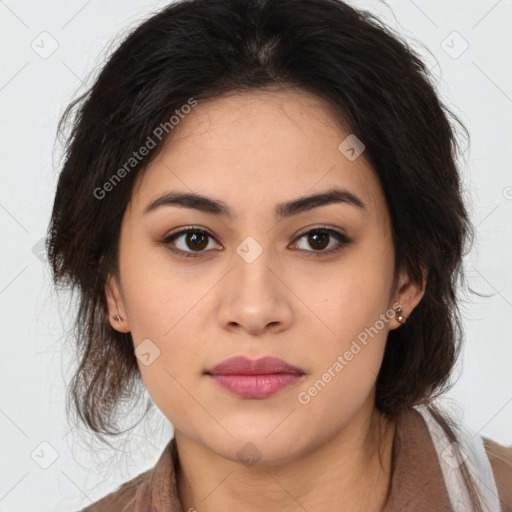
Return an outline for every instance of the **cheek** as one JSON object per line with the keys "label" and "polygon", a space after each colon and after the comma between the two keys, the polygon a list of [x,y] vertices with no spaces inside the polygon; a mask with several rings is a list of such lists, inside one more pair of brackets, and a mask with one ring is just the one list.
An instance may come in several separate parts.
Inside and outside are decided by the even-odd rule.
{"label": "cheek", "polygon": [[176,271],[176,266],[170,265],[164,251],[130,246],[126,238],[121,250],[120,269],[123,286],[124,302],[138,364],[143,381],[153,401],[163,411],[186,407],[186,403],[190,404],[190,397],[184,390],[188,388],[187,382],[194,372],[199,372],[197,361],[197,351],[190,345],[191,329],[198,329],[197,305],[208,290],[208,283],[200,284],[196,283],[190,288],[191,279]]}
{"label": "cheek", "polygon": [[316,342],[311,348],[311,358],[314,362],[314,371],[306,383],[299,391],[298,401],[312,417],[322,418],[335,429],[353,417],[372,393],[381,365],[389,330],[389,322],[392,312],[387,310],[390,279],[382,266],[365,266],[366,273],[343,272],[332,282],[337,292],[319,301],[324,307],[320,309],[323,322],[329,328],[321,329],[325,334],[308,338]]}
{"label": "cheek", "polygon": [[[348,418],[358,410],[371,392],[379,372],[386,344],[392,312],[388,308],[394,268],[393,249],[374,237],[374,243],[359,247],[343,260],[335,270],[329,269],[330,279],[317,279],[322,285],[314,295],[314,309],[323,322],[316,322],[324,334],[309,338],[317,340],[312,350],[315,367],[313,375],[301,389],[304,393],[299,403],[305,404],[321,416],[330,417],[343,412],[342,416]],[[315,290],[313,284],[309,283],[309,290]]]}
{"label": "cheek", "polygon": [[[174,262],[165,249],[149,242],[135,244],[136,234],[126,237],[120,263],[125,303],[133,339],[135,344],[146,338],[158,340],[163,344],[179,325],[191,315],[197,318],[196,307],[203,297],[214,284],[216,276],[209,275],[203,271],[204,277],[200,275],[199,267],[191,266],[185,267]],[[137,237],[142,241],[145,235],[141,234]]]}
{"label": "cheek", "polygon": [[190,383],[194,376],[199,375],[196,360],[193,354],[188,352],[183,344],[172,341],[167,344],[159,343],[160,354],[147,366],[143,363],[143,359],[137,359],[142,378],[150,396],[159,409],[173,422],[175,418],[172,411],[186,411],[192,404],[190,392],[192,391]]}
{"label": "cheek", "polygon": [[382,332],[381,341],[386,339],[388,320],[387,318],[384,327],[379,319],[388,311],[389,299],[393,280],[394,264],[392,251],[380,245],[378,252],[375,247],[364,247],[360,246],[338,264],[325,270],[325,275],[316,274],[308,279],[303,279],[302,292],[303,296],[308,298],[307,302],[325,327],[325,336],[321,337],[328,344],[333,344],[338,350],[342,350],[355,338],[377,323],[377,329]]}
{"label": "cheek", "polygon": [[[138,332],[155,333],[145,337],[151,339],[150,347],[157,355],[148,366],[144,364],[144,358],[138,357],[138,364],[144,384],[152,400],[172,424],[177,428],[184,429],[204,413],[195,397],[197,393],[197,384],[202,378],[203,367],[201,361],[204,356],[200,349],[197,335],[201,331],[197,321],[198,316],[194,308],[188,315],[182,311],[183,306],[177,306],[175,312],[167,314],[147,310],[138,312]],[[142,353],[136,346],[142,347],[147,341],[140,342],[141,335],[138,341],[133,341],[137,352]],[[162,321],[159,315],[163,315],[166,321]],[[146,312],[149,316],[142,318]]]}

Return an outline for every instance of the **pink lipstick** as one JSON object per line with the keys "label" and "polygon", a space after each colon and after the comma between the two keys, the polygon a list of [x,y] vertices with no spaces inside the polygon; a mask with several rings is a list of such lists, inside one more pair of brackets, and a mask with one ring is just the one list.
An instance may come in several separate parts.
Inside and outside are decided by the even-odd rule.
{"label": "pink lipstick", "polygon": [[265,357],[258,359],[253,359],[243,356],[238,356],[227,359],[205,373],[218,385],[239,396],[246,398],[265,398],[276,393],[281,390],[295,385],[305,373],[302,369],[296,367],[278,358],[272,357]]}

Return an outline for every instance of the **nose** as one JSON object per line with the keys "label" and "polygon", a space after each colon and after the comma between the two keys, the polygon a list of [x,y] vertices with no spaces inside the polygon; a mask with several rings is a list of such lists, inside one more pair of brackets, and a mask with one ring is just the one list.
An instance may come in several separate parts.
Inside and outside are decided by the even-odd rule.
{"label": "nose", "polygon": [[293,313],[290,301],[293,294],[286,282],[286,278],[279,270],[279,266],[270,262],[265,251],[255,261],[248,263],[243,258],[236,256],[233,269],[227,276],[221,292],[220,304],[218,310],[218,321],[222,328],[231,332],[247,333],[253,335],[262,335],[268,332],[278,333],[290,328],[293,320]]}

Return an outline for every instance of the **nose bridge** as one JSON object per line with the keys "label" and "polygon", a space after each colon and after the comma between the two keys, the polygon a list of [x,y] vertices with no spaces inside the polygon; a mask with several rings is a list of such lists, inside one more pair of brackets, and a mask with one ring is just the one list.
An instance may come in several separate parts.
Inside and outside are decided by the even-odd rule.
{"label": "nose bridge", "polygon": [[234,260],[234,269],[233,276],[236,292],[239,298],[246,296],[255,300],[264,300],[271,303],[274,299],[274,294],[279,292],[275,289],[275,277],[271,267],[276,266],[276,261],[272,262],[271,256],[272,252],[268,246],[265,247],[252,236],[247,236],[236,248],[236,254]]}
{"label": "nose bridge", "polygon": [[236,248],[233,260],[234,269],[228,275],[229,282],[223,287],[219,312],[219,321],[224,328],[236,326],[252,333],[257,333],[264,330],[269,326],[283,328],[288,325],[292,317],[291,306],[287,298],[286,289],[275,274],[278,273],[279,262],[272,258],[273,250],[265,248],[254,237],[247,237]]}

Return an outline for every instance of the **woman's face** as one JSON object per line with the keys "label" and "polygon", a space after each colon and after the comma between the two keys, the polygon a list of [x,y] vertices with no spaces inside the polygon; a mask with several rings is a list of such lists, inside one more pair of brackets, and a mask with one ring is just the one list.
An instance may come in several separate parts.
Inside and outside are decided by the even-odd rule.
{"label": "woman's face", "polygon": [[[394,280],[394,257],[389,212],[377,177],[359,152],[364,148],[337,124],[326,103],[306,92],[260,91],[231,95],[198,104],[174,126],[169,142],[139,180],[123,219],[120,238],[119,281],[112,279],[107,287],[110,317],[119,314],[123,320],[110,322],[119,331],[131,331],[142,377],[153,401],[180,434],[226,458],[237,461],[246,455],[274,465],[308,453],[338,434],[374,409],[374,390],[389,330],[399,326],[391,308],[399,299],[407,316],[422,296],[404,275]],[[246,369],[230,369],[239,376],[209,375],[215,366],[234,355],[257,359],[268,356],[279,358],[302,371],[276,375],[248,376]],[[158,199],[171,193],[207,197],[212,204],[199,199],[180,204]],[[283,370],[266,367],[266,374]],[[320,195],[331,192],[330,201]]]}

